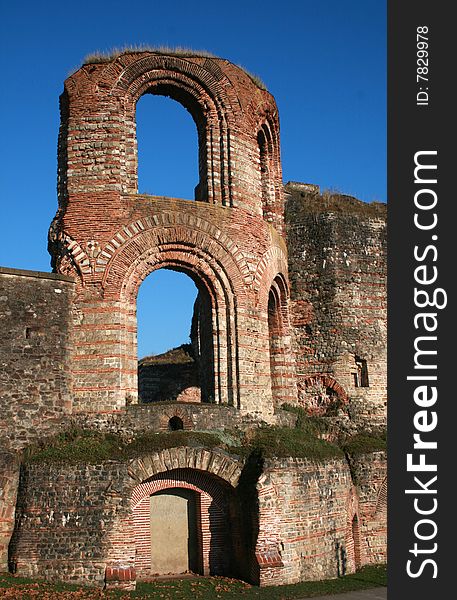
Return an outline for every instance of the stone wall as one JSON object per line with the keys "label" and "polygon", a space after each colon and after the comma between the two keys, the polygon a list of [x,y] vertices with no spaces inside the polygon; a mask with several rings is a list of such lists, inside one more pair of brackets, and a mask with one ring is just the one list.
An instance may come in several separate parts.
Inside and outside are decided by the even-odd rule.
{"label": "stone wall", "polygon": [[289,258],[289,273],[291,288],[291,317],[295,333],[295,352],[297,369],[298,401],[312,413],[323,414],[341,409],[353,420],[364,426],[384,426],[386,421],[386,300],[386,205],[376,203],[368,204],[347,196],[320,194],[317,186],[289,183],[286,187],[286,223]]}
{"label": "stone wall", "polygon": [[100,586],[104,585],[109,535],[117,518],[127,514],[129,498],[121,496],[126,476],[126,465],[114,463],[102,465],[64,465],[58,466],[37,464],[23,467],[16,510],[16,528],[10,544],[10,559],[12,570],[24,576],[83,583]]}
{"label": "stone wall", "polygon": [[[150,576],[150,551],[149,496],[158,492],[178,489],[195,491],[198,499],[198,540],[201,572],[234,576],[262,585],[288,584],[304,580],[336,577],[355,569],[354,555],[361,556],[360,564],[382,560],[379,506],[384,493],[382,475],[385,465],[384,456],[376,455],[360,458],[355,468],[361,481],[354,487],[348,463],[342,458],[320,462],[303,459],[269,459],[264,462],[246,461],[217,449],[183,447],[160,451],[128,462],[108,461],[99,465],[30,463],[23,466],[16,512],[16,527],[10,547],[11,563],[18,574],[101,585],[134,587],[136,577]],[[360,536],[351,526],[355,515],[361,521]],[[373,510],[375,497],[378,508]]]}
{"label": "stone wall", "polygon": [[[268,423],[293,427],[297,416],[279,409],[286,402],[305,407],[309,414],[330,417],[334,430],[382,427],[386,418],[386,305],[385,206],[339,195],[321,194],[316,186],[290,183],[285,187],[286,211],[279,153],[279,121],[275,99],[240,68],[225,60],[194,56],[159,55],[153,52],[128,52],[102,62],[85,65],[64,82],[59,140],[58,209],[49,234],[54,274],[0,269],[1,376],[0,455],[0,568],[6,568],[6,550],[15,519],[9,562],[17,574],[132,589],[138,576],[152,575],[148,565],[150,547],[149,496],[177,488],[196,495],[197,541],[201,549],[197,571],[233,575],[265,586],[338,576],[367,563],[383,562],[386,557],[386,469],[384,453],[319,462],[302,459],[263,459],[254,453],[248,459],[194,446],[163,450],[131,461],[57,465],[26,462],[19,468],[19,451],[62,428],[81,427],[116,433],[128,439],[144,432],[178,428],[203,430],[249,428]],[[195,281],[199,291],[191,327],[191,343],[197,366],[179,374],[181,389],[167,385],[178,376],[152,370],[144,380],[147,400],[179,400],[138,405],[136,296],[143,280],[159,267],[183,271]],[[168,95],[183,104],[194,118],[199,134],[199,180],[194,201],[137,194],[136,101],[145,93]]]}
{"label": "stone wall", "polygon": [[208,401],[207,397],[202,398],[202,390],[199,365],[193,355],[190,344],[179,347],[160,355],[144,357],[138,363],[138,398],[141,403],[161,402],[166,401],[195,402]]}
{"label": "stone wall", "polygon": [[378,452],[350,458],[351,469],[357,487],[359,510],[359,523],[361,543],[361,559],[363,563],[387,563],[387,456],[385,452]]}
{"label": "stone wall", "polygon": [[53,432],[57,423],[71,411],[72,403],[69,359],[71,348],[72,311],[74,287],[74,281],[68,276],[0,268],[0,328],[2,338],[0,348],[0,395],[2,409],[0,415],[0,446],[12,449],[21,449],[42,436]]}
{"label": "stone wall", "polygon": [[[182,429],[187,430],[210,431],[236,428],[243,430],[265,424],[262,420],[254,415],[243,415],[234,407],[211,404],[173,402],[167,403],[129,405],[125,410],[112,413],[79,413],[65,420],[65,426],[71,428],[73,427],[112,433],[128,438],[150,431],[160,432],[172,429],[170,421],[178,419],[182,422]],[[275,415],[276,424],[285,427],[294,427],[297,418],[293,413],[285,411],[278,411]]]}
{"label": "stone wall", "polygon": [[[259,534],[256,551],[260,557],[260,582],[265,585],[288,584],[305,580],[333,578],[343,573],[344,550],[346,543],[347,500],[351,487],[351,476],[346,460],[329,460],[324,463],[291,458],[268,460],[257,485],[259,501]],[[270,564],[272,557],[283,564]]]}
{"label": "stone wall", "polygon": [[[178,488],[196,490],[202,497],[200,514],[203,555],[202,571],[228,574],[227,553],[220,551],[226,537],[221,529],[227,519],[220,516],[238,480],[243,464],[223,453],[199,448],[175,448],[127,462],[108,461],[102,464],[23,464],[16,510],[16,527],[10,546],[10,563],[14,571],[22,576],[41,577],[51,580],[65,580],[100,586],[106,583],[111,586],[132,587],[135,581],[135,566],[141,575],[149,572],[144,554],[144,536],[150,533],[143,533],[141,501],[157,491]],[[215,513],[213,502],[219,506]]]}

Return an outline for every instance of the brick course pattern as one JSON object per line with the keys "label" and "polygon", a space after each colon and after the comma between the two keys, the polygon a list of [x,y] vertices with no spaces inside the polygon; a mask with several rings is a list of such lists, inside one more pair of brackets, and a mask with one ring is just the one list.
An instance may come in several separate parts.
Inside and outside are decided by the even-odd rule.
{"label": "brick course pattern", "polygon": [[[288,336],[287,252],[284,241],[283,192],[279,154],[278,110],[272,95],[257,86],[243,70],[225,60],[196,57],[160,56],[147,52],[125,54],[105,64],[87,64],[68,79],[61,100],[61,125],[59,141],[59,208],[50,231],[50,246],[56,271],[77,277],[75,344],[73,359],[74,410],[84,412],[122,409],[127,398],[137,401],[136,298],[139,286],[146,276],[158,268],[180,269],[192,277],[208,300],[206,311],[211,324],[202,338],[202,346],[213,349],[209,367],[213,378],[208,401],[236,406],[244,413],[257,413],[272,422],[274,401],[292,401],[295,395],[292,354]],[[185,106],[195,120],[199,134],[200,177],[195,202],[137,194],[137,156],[135,126],[135,105],[141,94],[167,94]],[[282,349],[282,361],[269,361],[268,295],[276,277],[281,280],[282,292],[275,310],[280,311],[284,326],[276,332]],[[275,377],[269,374],[274,365]]]}
{"label": "brick course pattern", "polygon": [[[136,579],[150,576],[150,527],[148,517],[150,495],[162,490],[181,488],[195,491],[199,498],[200,522],[199,541],[202,559],[201,572],[241,577],[259,585],[289,584],[304,580],[330,578],[354,570],[356,552],[362,563],[377,562],[386,557],[380,551],[379,536],[383,501],[385,469],[379,455],[359,463],[359,471],[364,471],[360,497],[355,493],[348,464],[345,460],[331,460],[324,463],[302,459],[268,459],[254,478],[247,463],[215,449],[181,447],[162,451],[125,463],[110,461],[97,465],[63,465],[29,464],[23,468],[16,514],[16,527],[10,547],[10,563],[20,576],[44,576],[48,578],[134,589]],[[356,531],[351,527],[355,515],[361,527]]]}
{"label": "brick course pattern", "polygon": [[[181,427],[186,430],[248,429],[274,424],[293,428],[297,416],[280,408],[287,402],[332,422],[333,435],[386,426],[386,306],[385,207],[338,195],[321,194],[316,186],[292,182],[282,187],[278,111],[273,97],[238,67],[223,59],[130,52],[102,63],[87,64],[67,79],[62,97],[58,157],[58,209],[48,234],[54,274],[0,269],[0,318],[2,323],[0,445],[0,570],[8,566],[20,575],[134,590],[136,579],[150,576],[150,521],[147,517],[150,495],[178,488],[195,494],[198,518],[199,572],[232,575],[263,586],[342,575],[362,565],[386,561],[386,457],[383,452],[322,462],[291,458],[261,460],[254,452],[247,458],[193,446],[163,450],[126,462],[109,461],[99,464],[21,464],[21,451],[48,435],[77,427],[115,433],[129,440],[139,434]],[[138,402],[136,297],[143,279],[160,267],[186,272],[198,287],[190,338],[196,368],[191,378],[159,395],[153,373],[149,404]],[[137,194],[136,101],[145,93],[168,95],[184,105],[196,121],[199,143],[199,178],[194,201]]]}

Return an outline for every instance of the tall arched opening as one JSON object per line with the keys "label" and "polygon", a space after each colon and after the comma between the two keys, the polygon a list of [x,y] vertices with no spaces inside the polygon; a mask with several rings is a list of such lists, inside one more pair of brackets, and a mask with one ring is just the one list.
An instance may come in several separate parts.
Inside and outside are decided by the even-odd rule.
{"label": "tall arched opening", "polygon": [[138,162],[138,193],[159,196],[193,199],[205,172],[205,158],[199,150],[201,134],[192,117],[181,103],[165,98],[167,90],[159,87],[154,91],[143,94],[136,103],[136,131]]}
{"label": "tall arched opening", "polygon": [[140,403],[171,401],[194,402],[215,402],[214,378],[213,304],[208,288],[193,273],[181,268],[159,268],[145,278],[139,289],[137,300],[138,379],[138,395]]}
{"label": "tall arched opening", "polygon": [[287,398],[287,387],[286,356],[289,350],[286,343],[287,319],[287,293],[284,280],[281,275],[277,275],[271,285],[268,298],[268,323],[271,383],[273,400],[277,405]]}
{"label": "tall arched opening", "polygon": [[[135,118],[134,161],[137,193],[145,193],[142,189],[142,180],[149,181],[152,188],[147,190],[147,194],[173,196],[175,189],[180,189],[174,181],[182,178],[182,174],[179,170],[179,164],[175,164],[175,168],[167,169],[171,178],[169,187],[165,183],[162,194],[154,192],[155,182],[142,170],[150,168],[157,173],[157,164],[153,157],[150,164],[138,166],[138,158],[143,159],[142,155],[151,144],[157,150],[155,133],[163,129],[164,121],[168,120],[171,130],[177,125],[187,137],[185,148],[181,147],[181,139],[178,132],[175,132],[176,155],[173,151],[173,143],[167,132],[167,141],[165,146],[159,149],[161,161],[169,143],[169,155],[172,160],[182,158],[181,164],[186,164],[186,178],[190,176],[189,167],[194,172],[195,161],[185,154],[196,155],[198,166],[198,177],[192,193],[186,192],[183,197],[208,202],[213,195],[213,182],[208,182],[208,166],[209,160],[207,142],[208,133],[206,120],[200,98],[196,96],[195,91],[185,82],[178,83],[172,78],[164,74],[158,76],[147,85],[142,86],[136,91]],[[194,122],[196,128],[198,147],[196,154],[193,148],[195,138],[194,129],[183,114],[182,109],[188,110]],[[152,116],[145,114],[144,108],[153,104],[156,117],[153,122],[152,128],[148,127],[148,121]],[[168,103],[162,104],[161,98],[149,99],[150,95],[167,97],[176,102],[167,107]],[[162,110],[155,112],[155,107],[162,105]],[[146,137],[142,130],[144,126],[146,130]],[[177,197],[182,197],[179,191]],[[175,103],[182,106],[173,106]]]}

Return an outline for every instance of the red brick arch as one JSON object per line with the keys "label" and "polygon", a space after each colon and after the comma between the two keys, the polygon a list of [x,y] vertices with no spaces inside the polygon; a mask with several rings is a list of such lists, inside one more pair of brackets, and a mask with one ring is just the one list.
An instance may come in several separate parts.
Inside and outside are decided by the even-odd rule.
{"label": "red brick arch", "polygon": [[[300,376],[299,384],[299,388],[305,389],[314,385],[319,384],[326,388],[328,388],[334,392],[338,400],[344,408],[349,404],[349,398],[347,393],[343,387],[335,378],[328,374],[324,373],[320,373],[301,377]],[[304,407],[307,408],[314,414],[324,414],[330,405],[329,404],[319,408],[306,406]]]}
{"label": "red brick arch", "polygon": [[182,447],[164,450],[133,460],[130,465],[129,472],[131,478],[130,501],[126,512],[121,511],[120,517],[109,534],[111,551],[107,561],[107,573],[117,569],[116,573],[126,571],[136,576],[144,577],[149,575],[150,555],[149,506],[149,497],[158,492],[177,488],[191,490],[198,495],[199,539],[202,551],[203,573],[208,574],[215,568],[217,574],[230,574],[222,572],[226,567],[224,558],[227,554],[226,544],[228,516],[228,506],[240,476],[243,465],[220,451],[201,448]]}
{"label": "red brick arch", "polygon": [[275,278],[280,274],[284,282],[287,300],[289,296],[287,273],[288,273],[287,253],[283,248],[278,245],[273,245],[261,257],[257,264],[254,276],[253,284],[255,288],[259,290],[258,298],[258,302],[262,310],[266,311],[268,303],[268,298],[271,286]]}
{"label": "red brick arch", "polygon": [[264,219],[269,222],[273,223],[279,232],[281,233],[283,229],[283,191],[282,187],[279,183],[282,179],[282,175],[279,146],[279,130],[277,118],[273,118],[268,108],[261,117],[256,125],[257,137],[261,175],[260,179],[261,183],[262,207]]}
{"label": "red brick arch", "polygon": [[[123,96],[124,122],[134,125],[136,103],[143,94],[149,93],[169,96],[182,104],[191,114],[196,124],[199,135],[200,182],[196,194],[197,199],[233,207],[234,193],[228,160],[231,150],[230,132],[234,129],[235,123],[242,115],[242,107],[236,91],[230,80],[216,61],[208,59],[200,63],[181,57],[171,55],[166,57],[150,53],[137,57],[120,57],[117,64],[112,64],[112,70],[118,71],[122,64],[123,70],[116,77],[110,91],[111,95],[115,97]],[[136,170],[132,170],[127,176],[125,191],[136,192]],[[136,140],[126,135],[124,151],[126,155],[132,154],[136,155]],[[112,75],[108,69],[105,75]]]}
{"label": "red brick arch", "polygon": [[132,490],[138,485],[161,473],[165,473],[174,469],[192,469],[205,472],[217,477],[232,487],[237,487],[243,466],[242,462],[221,451],[202,448],[193,448],[188,446],[162,450],[133,460],[129,467],[129,474],[132,480]]}
{"label": "red brick arch", "polygon": [[[225,568],[224,557],[228,558],[226,544],[228,515],[227,510],[227,488],[213,477],[208,477],[205,473],[189,469],[177,469],[164,473],[156,475],[147,481],[135,487],[131,496],[133,533],[136,548],[135,557],[135,569],[137,576],[144,578],[150,576],[151,549],[150,512],[150,497],[155,494],[169,490],[189,490],[195,493],[197,508],[197,541],[199,548],[199,569],[202,574],[228,574]],[[215,549],[219,556],[211,561],[211,555],[215,555]]]}
{"label": "red brick arch", "polygon": [[327,374],[317,374],[313,375],[307,376],[301,378],[302,384],[306,387],[315,383],[320,382],[325,387],[327,387],[333,390],[341,401],[345,404],[347,404],[349,399],[347,393],[341,385],[331,375]]}
{"label": "red brick arch", "polygon": [[[136,295],[142,280],[154,270],[165,267],[186,272],[205,290],[195,311],[205,330],[200,339],[214,338],[213,348],[204,355],[214,355],[215,373],[203,379],[214,379],[215,401],[232,404],[246,413],[274,421],[268,346],[267,303],[272,280],[281,272],[287,279],[287,260],[283,236],[283,194],[279,148],[278,111],[273,97],[242,69],[223,59],[149,51],[129,52],[84,65],[67,79],[61,99],[61,126],[59,136],[59,209],[53,226],[57,236],[65,231],[75,242],[75,256],[56,243],[52,249],[57,268],[79,269],[82,278],[75,297],[81,317],[75,325],[73,371],[75,411],[119,410],[137,399]],[[137,194],[136,103],[146,93],[166,95],[181,103],[192,114],[199,132],[199,179],[194,202]],[[268,184],[271,194],[268,210],[263,212],[258,134],[260,127],[268,140]],[[204,396],[212,402],[212,394]]]}
{"label": "red brick arch", "polygon": [[[110,92],[117,96],[119,90],[129,93],[132,98],[138,99],[146,89],[161,79],[167,78],[176,83],[177,87],[183,81],[187,81],[189,88],[195,90],[195,96],[199,99],[202,106],[209,97],[219,112],[230,112],[226,117],[228,121],[236,117],[237,113],[242,111],[242,107],[236,91],[226,73],[225,74],[217,62],[209,58],[200,63],[181,57],[171,55],[166,56],[148,53],[136,59],[133,55],[118,58],[118,63],[129,62],[117,76]],[[119,70],[119,65],[112,63],[106,72],[107,79],[113,79],[110,71]],[[203,89],[206,95],[200,94]]]}
{"label": "red brick arch", "polygon": [[103,285],[110,289],[116,288],[116,282],[122,274],[117,265],[117,261],[124,259],[128,265],[147,249],[158,248],[165,239],[168,244],[175,244],[186,245],[190,255],[191,249],[200,249],[206,251],[211,260],[226,273],[234,288],[243,296],[243,288],[251,284],[252,276],[250,269],[242,251],[234,241],[216,226],[209,222],[185,213],[170,211],[166,213],[157,213],[132,222],[120,229],[105,246],[97,258],[95,266],[95,271],[103,274]]}
{"label": "red brick arch", "polygon": [[[136,361],[136,328],[134,319],[138,290],[143,280],[156,269],[167,268],[181,271],[189,275],[208,292],[212,307],[213,362],[214,368],[214,402],[239,406],[239,379],[237,318],[238,310],[246,305],[249,293],[246,284],[250,277],[248,266],[237,246],[211,226],[205,227],[203,222],[199,230],[184,222],[176,223],[171,213],[167,216],[161,215],[162,223],[159,218],[155,227],[140,229],[138,223],[122,229],[122,233],[116,234],[100,255],[108,264],[99,263],[104,270],[105,299],[120,299],[127,313],[124,322],[125,357],[130,357],[131,372]],[[126,389],[133,376],[127,373]],[[131,392],[133,396],[137,384],[133,381]],[[168,227],[162,221],[167,221]]]}

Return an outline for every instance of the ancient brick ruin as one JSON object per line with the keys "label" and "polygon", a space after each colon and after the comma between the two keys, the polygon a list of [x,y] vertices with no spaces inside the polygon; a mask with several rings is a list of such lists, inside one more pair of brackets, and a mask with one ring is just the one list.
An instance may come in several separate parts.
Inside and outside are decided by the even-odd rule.
{"label": "ancient brick ruin", "polygon": [[[331,422],[329,437],[386,427],[386,305],[385,206],[336,195],[321,195],[317,186],[282,182],[278,111],[273,96],[242,69],[223,59],[192,55],[127,52],[103,61],[86,64],[66,80],[62,97],[58,153],[58,211],[50,229],[49,242],[54,274],[0,269],[0,313],[5,334],[1,350],[2,412],[0,416],[0,565],[21,574],[133,589],[136,580],[167,572],[233,575],[262,586],[335,576],[386,559],[386,456],[379,452],[316,461],[302,457],[258,457],[194,443],[154,450],[134,459],[65,464],[27,462],[23,458],[26,448],[71,426],[134,438],[141,433],[179,431],[255,432],[259,427],[294,427],[296,415],[281,408],[286,404]],[[136,102],[144,94],[166,95],[181,103],[190,113],[198,129],[199,177],[194,201],[137,194]],[[190,275],[198,289],[187,359],[170,367],[140,364],[140,386],[138,380],[136,300],[140,285],[149,274],[163,267]],[[188,554],[174,547],[175,563],[164,555],[168,519],[183,523],[179,534],[190,540]]]}

